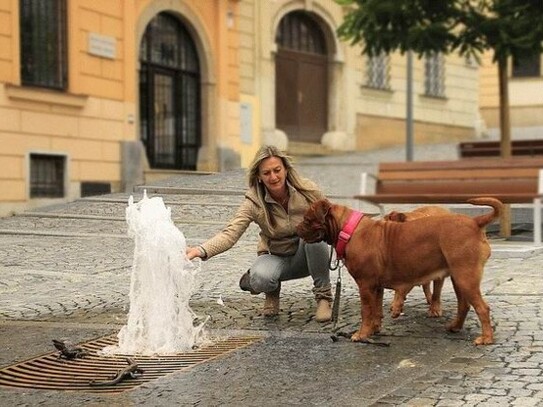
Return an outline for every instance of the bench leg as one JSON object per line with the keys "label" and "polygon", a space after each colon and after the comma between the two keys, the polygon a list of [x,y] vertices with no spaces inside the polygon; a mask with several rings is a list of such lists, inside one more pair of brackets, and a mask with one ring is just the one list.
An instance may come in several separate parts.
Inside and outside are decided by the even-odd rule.
{"label": "bench leg", "polygon": [[534,212],[533,216],[534,228],[534,244],[538,246],[542,245],[542,222],[541,215],[542,203],[541,198],[535,198],[534,201]]}
{"label": "bench leg", "polygon": [[510,204],[504,204],[503,207],[502,213],[500,217],[500,236],[503,237],[507,238],[511,236],[511,209]]}

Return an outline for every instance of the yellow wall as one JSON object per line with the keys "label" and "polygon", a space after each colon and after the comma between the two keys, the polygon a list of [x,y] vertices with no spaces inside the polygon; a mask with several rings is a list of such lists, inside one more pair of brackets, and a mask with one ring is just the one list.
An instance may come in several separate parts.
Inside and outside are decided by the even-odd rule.
{"label": "yellow wall", "polygon": [[0,1],[0,81],[7,81],[13,79],[16,68],[13,58],[15,49],[18,45],[18,41],[15,41],[15,30],[13,16],[13,9],[18,6],[16,1]]}
{"label": "yellow wall", "polygon": [[[216,165],[214,147],[240,151],[239,130],[239,64],[237,49],[239,45],[237,30],[238,0],[134,0],[69,0],[67,13],[68,59],[68,88],[65,92],[21,86],[19,54],[19,0],[5,0],[0,2],[0,166],[0,215],[40,204],[44,201],[29,199],[29,154],[34,152],[64,154],[67,158],[68,183],[66,200],[79,197],[81,181],[97,181],[110,183],[114,191],[120,190],[122,179],[122,143],[139,141],[138,116],[138,49],[145,26],[138,32],[142,17],[148,15],[147,23],[157,12],[170,10],[191,26],[202,63],[202,80],[208,89],[202,110],[211,114],[203,116],[203,138],[209,146],[209,165]],[[96,56],[88,53],[88,40],[91,33],[115,38],[116,55],[113,59]]]}

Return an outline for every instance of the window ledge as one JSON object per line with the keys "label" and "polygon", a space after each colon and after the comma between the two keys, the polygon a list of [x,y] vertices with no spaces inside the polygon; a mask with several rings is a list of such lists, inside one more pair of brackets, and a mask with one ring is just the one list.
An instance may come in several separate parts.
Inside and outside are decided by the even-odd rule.
{"label": "window ledge", "polygon": [[367,91],[374,92],[389,93],[393,93],[393,91],[391,87],[378,87],[370,86],[366,84],[361,84],[360,87],[362,90]]}
{"label": "window ledge", "polygon": [[442,101],[444,102],[448,100],[449,99],[445,96],[442,96],[426,94],[420,94],[420,97],[424,98],[438,101]]}
{"label": "window ledge", "polygon": [[52,104],[61,105],[77,108],[83,108],[87,102],[88,96],[86,95],[79,95],[63,93],[44,89],[24,87],[8,84],[5,88],[7,96],[11,99]]}

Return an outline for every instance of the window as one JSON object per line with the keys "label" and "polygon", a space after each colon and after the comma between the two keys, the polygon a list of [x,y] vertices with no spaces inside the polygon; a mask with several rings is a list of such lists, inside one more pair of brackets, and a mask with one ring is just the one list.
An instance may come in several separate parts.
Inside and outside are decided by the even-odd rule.
{"label": "window", "polygon": [[21,59],[21,79],[23,85],[28,85],[59,89],[65,89],[67,85],[67,63],[66,50],[67,46],[66,35],[66,0],[21,0],[20,5]]}
{"label": "window", "polygon": [[293,11],[283,17],[280,22],[276,36],[276,42],[280,48],[282,48],[315,54],[325,55],[327,52],[325,39],[321,30],[318,25],[313,19],[309,17],[308,13],[301,11]]}
{"label": "window", "polygon": [[513,58],[513,64],[512,77],[537,77],[541,76],[541,55],[538,53],[534,53],[534,54],[520,58]]}
{"label": "window", "polygon": [[377,56],[370,57],[367,59],[366,86],[373,88],[386,90],[390,89],[389,55],[383,53]]}
{"label": "window", "polygon": [[64,189],[65,157],[56,155],[34,154],[30,154],[30,198],[60,198],[64,196]]}
{"label": "window", "polygon": [[444,58],[442,54],[438,53],[433,53],[425,56],[425,95],[436,97],[445,97],[445,75]]}

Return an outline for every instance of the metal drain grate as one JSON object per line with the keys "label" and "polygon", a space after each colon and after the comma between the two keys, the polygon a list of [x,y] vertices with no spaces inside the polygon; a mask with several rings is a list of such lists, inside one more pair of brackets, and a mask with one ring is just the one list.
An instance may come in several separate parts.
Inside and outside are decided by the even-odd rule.
{"label": "metal drain grate", "polygon": [[[209,360],[222,356],[235,350],[249,345],[263,338],[260,337],[229,337],[215,340],[212,344],[199,348],[193,351],[167,356],[134,356],[130,355],[102,356],[97,353],[106,346],[118,344],[116,334],[94,340],[78,345],[88,351],[89,355],[79,359],[69,360],[58,358],[58,352],[53,352],[0,369],[0,385],[10,387],[55,390],[64,390],[81,391],[97,393],[118,393],[132,389],[142,384],[174,372],[186,369]],[[142,375],[136,378],[122,381],[115,385],[99,386],[91,386],[89,382],[94,381],[100,382],[109,380],[116,375],[118,371],[127,367],[126,357],[133,359],[143,371]]]}

